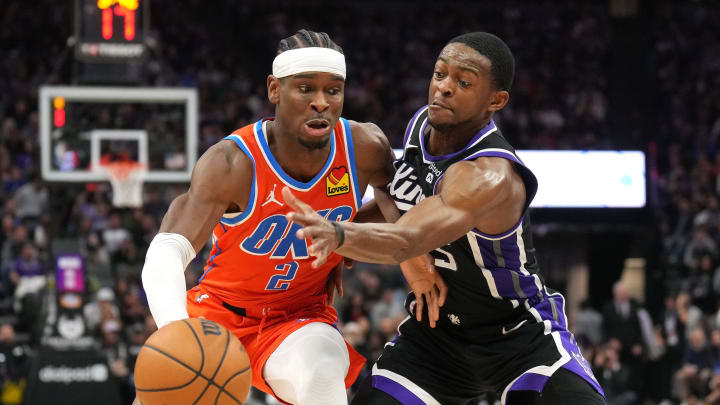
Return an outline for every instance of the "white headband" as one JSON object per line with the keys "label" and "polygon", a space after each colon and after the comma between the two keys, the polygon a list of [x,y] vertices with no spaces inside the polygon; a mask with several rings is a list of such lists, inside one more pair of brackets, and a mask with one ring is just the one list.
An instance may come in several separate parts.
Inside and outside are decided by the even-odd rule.
{"label": "white headband", "polygon": [[344,55],[337,51],[329,48],[317,47],[307,47],[285,51],[276,56],[273,62],[273,77],[281,78],[304,72],[325,72],[334,74],[340,76],[345,80],[346,74],[346,68]]}

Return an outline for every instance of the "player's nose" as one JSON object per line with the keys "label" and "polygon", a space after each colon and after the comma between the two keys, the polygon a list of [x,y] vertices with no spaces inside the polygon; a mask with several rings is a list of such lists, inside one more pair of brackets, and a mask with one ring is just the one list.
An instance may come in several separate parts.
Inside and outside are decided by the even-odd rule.
{"label": "player's nose", "polygon": [[322,92],[316,92],[310,103],[312,109],[317,112],[322,112],[326,111],[329,107],[329,103],[324,93]]}
{"label": "player's nose", "polygon": [[447,77],[442,80],[436,82],[436,87],[437,89],[443,96],[448,97],[452,95],[453,94],[453,90],[451,85],[451,81]]}

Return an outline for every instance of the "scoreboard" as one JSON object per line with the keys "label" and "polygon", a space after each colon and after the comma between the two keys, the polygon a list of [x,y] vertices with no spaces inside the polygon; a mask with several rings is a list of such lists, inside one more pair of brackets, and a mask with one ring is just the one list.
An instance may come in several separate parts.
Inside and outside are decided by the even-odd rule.
{"label": "scoreboard", "polygon": [[75,46],[75,55],[77,60],[83,62],[98,62],[102,63],[113,62],[125,63],[142,60],[147,51],[145,37],[148,30],[149,20],[148,0],[75,0],[75,35],[77,42]]}

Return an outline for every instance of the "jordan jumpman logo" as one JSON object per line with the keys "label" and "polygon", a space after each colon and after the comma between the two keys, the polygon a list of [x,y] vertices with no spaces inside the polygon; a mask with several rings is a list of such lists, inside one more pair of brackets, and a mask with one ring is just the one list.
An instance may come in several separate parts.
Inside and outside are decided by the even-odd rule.
{"label": "jordan jumpman logo", "polygon": [[285,205],[279,201],[275,198],[275,193],[277,184],[274,184],[272,189],[266,198],[266,201],[260,206],[264,206],[272,202],[276,203],[281,206]]}

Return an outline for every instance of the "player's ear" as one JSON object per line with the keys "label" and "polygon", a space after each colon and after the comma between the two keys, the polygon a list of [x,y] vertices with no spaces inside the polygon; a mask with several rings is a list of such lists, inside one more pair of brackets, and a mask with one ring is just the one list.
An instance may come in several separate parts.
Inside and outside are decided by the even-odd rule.
{"label": "player's ear", "polygon": [[490,103],[489,110],[493,112],[501,110],[505,106],[509,100],[509,94],[506,90],[501,90],[493,93]]}
{"label": "player's ear", "polygon": [[280,97],[280,91],[281,83],[279,79],[272,75],[268,75],[267,79],[268,97],[269,101],[273,104],[278,104]]}

